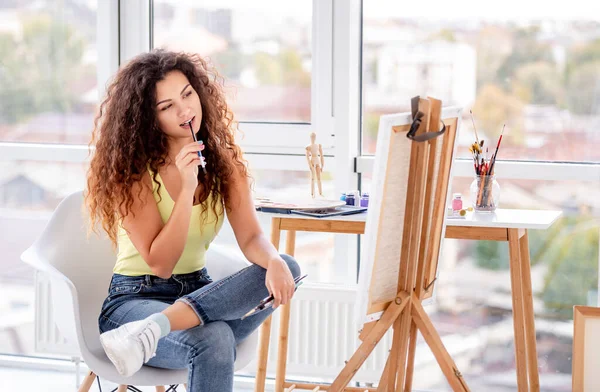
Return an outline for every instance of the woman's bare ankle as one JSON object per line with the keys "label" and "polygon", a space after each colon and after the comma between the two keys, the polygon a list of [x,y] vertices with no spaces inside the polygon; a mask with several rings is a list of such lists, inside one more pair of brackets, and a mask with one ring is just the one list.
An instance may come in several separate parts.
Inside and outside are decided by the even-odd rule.
{"label": "woman's bare ankle", "polygon": [[182,301],[176,301],[176,302],[164,310],[162,313],[166,315],[170,322],[171,326],[171,331],[189,329],[203,324],[202,320],[198,316],[191,306]]}

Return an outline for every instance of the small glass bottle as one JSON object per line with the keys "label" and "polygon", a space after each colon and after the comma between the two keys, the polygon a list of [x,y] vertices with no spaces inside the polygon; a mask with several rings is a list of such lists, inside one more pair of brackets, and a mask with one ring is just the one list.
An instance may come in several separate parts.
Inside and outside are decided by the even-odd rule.
{"label": "small glass bottle", "polygon": [[342,192],[340,196],[340,200],[342,201],[346,201],[346,193],[344,192]]}
{"label": "small glass bottle", "polygon": [[456,193],[453,195],[452,206],[452,210],[455,211],[459,211],[463,209],[462,193]]}
{"label": "small glass bottle", "polygon": [[361,195],[360,206],[363,207],[368,207],[369,199],[369,195],[367,192],[363,192],[362,197]]}
{"label": "small glass bottle", "polygon": [[354,206],[355,204],[355,198],[353,193],[349,192],[348,192],[345,199],[346,205]]}

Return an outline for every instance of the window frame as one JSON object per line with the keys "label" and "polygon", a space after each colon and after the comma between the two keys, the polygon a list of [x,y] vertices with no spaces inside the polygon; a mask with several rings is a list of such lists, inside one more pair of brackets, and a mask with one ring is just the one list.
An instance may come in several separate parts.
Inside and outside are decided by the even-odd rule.
{"label": "window frame", "polygon": [[[360,176],[371,171],[374,159],[372,155],[361,155],[362,127],[362,0],[312,0],[313,10],[312,38],[313,42],[313,68],[311,86],[311,124],[240,122],[240,128],[246,137],[240,141],[252,169],[306,170],[303,147],[308,143],[308,132],[315,131],[323,145],[327,165],[334,174],[334,187],[336,194],[352,189],[360,188]],[[98,86],[106,85],[119,66],[133,56],[150,48],[151,34],[152,0],[109,0],[98,2],[97,44],[98,48]],[[498,167],[498,176],[508,179],[551,180],[577,180],[600,183],[600,163],[539,162],[535,161],[503,161]],[[7,161],[27,160],[84,163],[88,158],[88,147],[84,145],[0,142],[0,159]],[[358,239],[347,236],[335,236],[336,268],[356,269],[359,251],[349,251],[358,248]],[[471,161],[467,159],[456,159],[454,175],[460,177],[472,177]],[[104,92],[98,91],[100,98]]]}
{"label": "window frame", "polygon": [[[313,0],[313,69],[311,81],[311,124],[241,122],[240,128],[248,137],[240,142],[252,169],[307,170],[303,149],[308,142],[308,132],[315,131],[319,136],[319,142],[323,144],[328,166],[333,169],[336,194],[351,189],[360,188],[360,176],[371,172],[375,156],[361,155],[362,127],[362,0]],[[97,11],[98,86],[105,86],[120,65],[136,54],[149,49],[151,44],[151,0],[99,0]],[[577,180],[600,184],[600,163],[520,161],[503,161],[498,167],[498,175],[505,179],[562,181]],[[0,142],[0,160],[17,162],[23,160],[85,163],[90,155],[87,145]],[[358,236],[336,236],[334,268],[356,273],[359,257]],[[458,177],[472,177],[472,162],[467,159],[456,159],[453,174]],[[99,99],[104,91],[98,89]]]}

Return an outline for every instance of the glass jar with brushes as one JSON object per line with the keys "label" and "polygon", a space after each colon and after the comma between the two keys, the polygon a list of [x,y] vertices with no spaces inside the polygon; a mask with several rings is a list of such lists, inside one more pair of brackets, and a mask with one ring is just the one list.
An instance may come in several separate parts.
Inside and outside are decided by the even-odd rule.
{"label": "glass jar with brushes", "polygon": [[[479,138],[475,125],[474,117],[472,111],[470,111],[475,135],[475,142],[469,147],[469,151],[472,153],[475,172],[475,178],[470,186],[470,198],[473,209],[477,212],[494,212],[498,207],[500,199],[500,186],[496,180],[494,172],[496,160],[503,136],[505,128],[505,123],[503,126],[495,150],[490,151],[486,145],[484,154],[484,140]],[[489,152],[493,152],[491,156],[488,160]]]}
{"label": "glass jar with brushes", "polygon": [[498,207],[500,199],[500,186],[497,181],[495,175],[491,174],[484,174],[482,175],[476,175],[470,186],[470,198],[474,211],[479,212],[494,212]]}

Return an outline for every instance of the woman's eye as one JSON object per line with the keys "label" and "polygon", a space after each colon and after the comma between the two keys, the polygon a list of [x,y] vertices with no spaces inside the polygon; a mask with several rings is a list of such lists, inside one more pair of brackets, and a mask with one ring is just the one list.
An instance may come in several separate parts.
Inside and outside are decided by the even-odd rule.
{"label": "woman's eye", "polygon": [[165,106],[160,110],[163,111],[164,111],[168,109],[173,105],[170,104],[166,106]]}
{"label": "woman's eye", "polygon": [[184,97],[185,98],[191,95],[192,93],[191,89],[190,91],[185,94]]}

